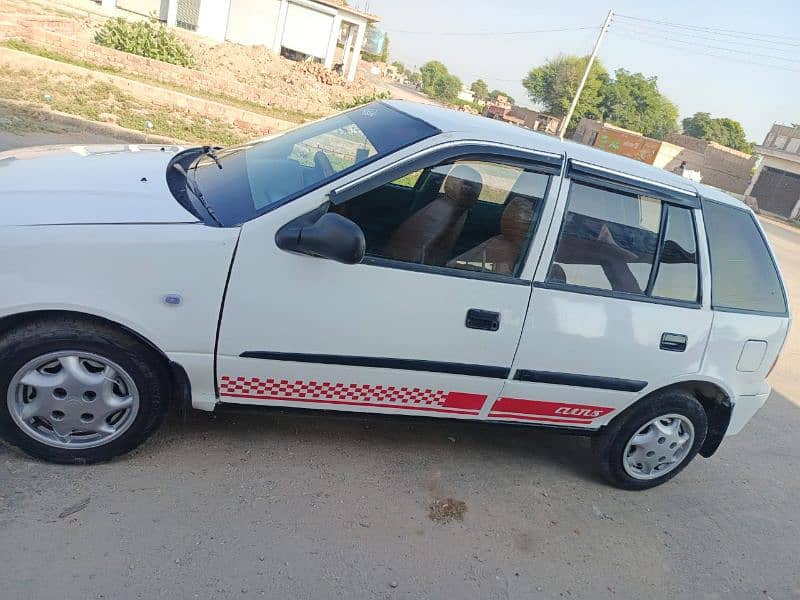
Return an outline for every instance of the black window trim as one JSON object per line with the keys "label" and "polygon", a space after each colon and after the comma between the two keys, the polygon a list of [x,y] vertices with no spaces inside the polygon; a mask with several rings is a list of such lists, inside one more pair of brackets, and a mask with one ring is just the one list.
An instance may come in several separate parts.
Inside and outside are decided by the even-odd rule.
{"label": "black window trim", "polygon": [[703,210],[703,218],[706,237],[706,243],[709,249],[709,272],[712,283],[711,301],[710,306],[713,311],[738,314],[749,314],[761,316],[790,317],[789,304],[784,282],[773,251],[757,221],[755,214],[746,207],[722,202],[705,197],[701,197],[701,203],[703,207],[709,202],[725,208],[746,213],[750,217],[771,260],[776,274],[786,308],[784,312],[774,311],[766,311],[754,309],[745,309],[729,307],[715,304],[713,294],[713,263],[710,250],[711,242],[708,232],[705,210]]}
{"label": "black window trim", "polygon": [[472,140],[458,140],[444,143],[424,149],[408,157],[384,166],[333,189],[328,195],[330,200],[334,205],[338,205],[380,186],[390,183],[407,174],[425,168],[433,167],[457,160],[481,160],[519,167],[547,175],[556,176],[561,174],[564,163],[564,155],[538,151],[497,143]]}
{"label": "black window trim", "polygon": [[[567,201],[561,221],[549,265],[543,282],[534,281],[534,287],[575,293],[673,306],[694,309],[701,309],[703,300],[701,264],[699,250],[699,243],[697,235],[697,225],[694,210],[677,203],[673,203],[656,198],[662,203],[657,246],[647,288],[641,294],[637,294],[571,284],[554,283],[546,280],[555,261],[555,257],[564,227],[566,217],[569,210],[569,195],[571,191],[573,180],[569,181],[570,188],[567,193]],[[650,277],[654,284],[658,274],[661,249],[665,238],[667,221],[665,216],[668,212],[666,208],[668,204],[674,204],[679,207],[688,210],[691,216],[696,249],[697,301],[680,300],[647,295],[651,285]],[[577,183],[636,198],[643,193],[627,189],[619,190],[611,182],[603,184],[594,183],[578,179]],[[648,198],[652,196],[645,193]]]}
{"label": "black window trim", "polygon": [[563,284],[559,283],[534,281],[532,286],[539,288],[573,293],[640,302],[692,309],[702,309],[702,302],[697,302],[671,299],[659,297],[647,296],[625,292],[621,292],[571,284]]}
{"label": "black window trim", "polygon": [[527,286],[531,286],[531,281],[508,275],[469,270],[452,267],[446,267],[407,262],[380,257],[366,256],[359,264],[364,265],[438,275],[468,279],[472,279],[495,283]]}
{"label": "black window trim", "polygon": [[643,195],[687,208],[695,209],[700,208],[700,199],[696,191],[676,187],[644,179],[595,165],[570,158],[567,162],[567,178],[595,185],[599,187],[610,187],[617,191],[624,191],[630,194]]}

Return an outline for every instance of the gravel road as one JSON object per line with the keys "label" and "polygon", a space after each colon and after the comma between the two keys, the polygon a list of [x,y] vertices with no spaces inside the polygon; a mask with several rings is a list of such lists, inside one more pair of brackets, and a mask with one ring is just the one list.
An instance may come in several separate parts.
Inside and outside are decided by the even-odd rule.
{"label": "gravel road", "polygon": [[[465,599],[556,598],[800,598],[800,525],[794,506],[800,494],[800,398],[793,358],[800,342],[797,328],[774,377],[777,392],[741,434],[727,440],[713,459],[697,459],[684,473],[664,486],[638,494],[609,488],[594,476],[587,440],[539,431],[460,422],[388,420],[314,413],[284,414],[263,410],[191,415],[187,424],[173,419],[139,451],[109,464],[90,467],[64,467],[40,463],[0,445],[0,596],[5,600],[127,598],[290,598]],[[800,286],[800,232],[785,226],[767,223],[792,291]],[[61,131],[33,138],[0,132],[0,144],[84,142],[79,132]],[[463,520],[430,520],[428,507],[436,500],[463,511]]]}

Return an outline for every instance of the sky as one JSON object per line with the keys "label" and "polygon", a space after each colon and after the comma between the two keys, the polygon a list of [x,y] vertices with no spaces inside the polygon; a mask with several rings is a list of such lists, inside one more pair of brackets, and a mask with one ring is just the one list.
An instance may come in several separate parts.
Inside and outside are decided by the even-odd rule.
{"label": "sky", "polygon": [[[467,85],[481,77],[493,88],[509,92],[521,104],[533,106],[520,82],[527,72],[557,54],[589,54],[609,8],[620,16],[614,19],[598,55],[610,73],[619,68],[658,77],[659,89],[678,105],[681,118],[701,111],[738,120],[743,124],[749,139],[761,143],[772,124],[800,122],[800,3],[796,0],[767,1],[651,0],[621,0],[611,5],[603,1],[581,0],[550,2],[527,0],[351,0],[351,6],[365,7],[382,18],[381,27],[390,35],[390,58],[418,68],[428,60],[440,60]],[[595,28],[570,31],[500,35],[504,32],[523,32],[580,27]],[[723,29],[738,33],[709,34],[701,28]],[[694,27],[670,27],[650,21],[659,21]]]}

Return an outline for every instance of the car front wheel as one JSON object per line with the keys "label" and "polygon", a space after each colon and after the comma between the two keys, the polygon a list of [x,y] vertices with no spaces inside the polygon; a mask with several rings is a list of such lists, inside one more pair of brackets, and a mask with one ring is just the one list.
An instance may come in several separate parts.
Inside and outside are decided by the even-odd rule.
{"label": "car front wheel", "polygon": [[593,440],[593,450],[601,473],[606,480],[618,487],[630,490],[643,490],[662,484],[676,475],[688,465],[700,449],[706,436],[708,424],[706,412],[696,398],[684,391],[669,391],[656,394],[637,404],[618,417]]}
{"label": "car front wheel", "polygon": [[54,462],[84,464],[104,461],[129,451],[144,441],[159,425],[165,412],[169,395],[169,380],[162,358],[153,350],[133,336],[104,323],[68,317],[26,323],[0,338],[0,387],[5,393],[0,402],[0,434],[7,441],[33,456]]}

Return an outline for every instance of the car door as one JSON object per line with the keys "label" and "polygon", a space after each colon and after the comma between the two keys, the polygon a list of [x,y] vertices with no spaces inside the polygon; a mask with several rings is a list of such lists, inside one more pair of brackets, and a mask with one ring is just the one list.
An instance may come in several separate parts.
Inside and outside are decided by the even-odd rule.
{"label": "car door", "polygon": [[700,371],[712,321],[709,298],[708,258],[702,250],[706,245],[699,200],[692,190],[664,185],[570,160],[559,204],[535,279],[531,309],[513,366],[511,379],[488,414],[490,419],[546,423],[596,429],[643,395]]}
{"label": "car door", "polygon": [[[425,152],[390,168],[364,174],[330,194],[311,193],[243,225],[233,264],[220,326],[217,371],[220,401],[227,402],[415,415],[483,418],[500,392],[509,372],[523,327],[531,292],[530,277],[544,241],[536,227],[552,215],[557,195],[562,157],[517,151],[511,159],[497,144],[458,147],[451,143],[444,149]],[[350,265],[278,249],[275,239],[277,230],[314,210],[334,212],[353,219],[365,232],[367,254],[360,264]],[[474,206],[481,203],[493,205],[498,222],[490,237],[461,252],[459,245]],[[399,186],[414,184],[421,171],[435,171],[451,180],[440,193],[420,200],[409,214],[407,197],[397,191]],[[498,223],[510,195],[517,197],[517,215],[506,215],[506,230],[514,242],[505,239]],[[392,197],[404,205],[404,211],[386,208]]]}

